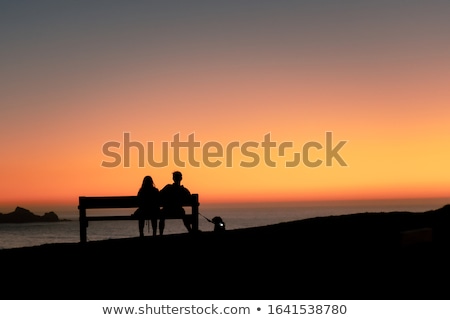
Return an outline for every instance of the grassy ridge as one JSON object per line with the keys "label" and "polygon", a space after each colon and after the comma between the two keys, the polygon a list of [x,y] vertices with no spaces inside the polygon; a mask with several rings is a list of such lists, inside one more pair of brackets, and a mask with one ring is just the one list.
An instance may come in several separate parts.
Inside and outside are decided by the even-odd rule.
{"label": "grassy ridge", "polygon": [[448,288],[450,281],[447,257],[450,247],[450,205],[437,210],[421,213],[400,212],[376,213],[365,213],[315,218],[260,227],[226,231],[222,234],[211,232],[171,235],[160,237],[133,238],[90,242],[86,244],[52,244],[28,248],[0,250],[3,299],[449,299]]}

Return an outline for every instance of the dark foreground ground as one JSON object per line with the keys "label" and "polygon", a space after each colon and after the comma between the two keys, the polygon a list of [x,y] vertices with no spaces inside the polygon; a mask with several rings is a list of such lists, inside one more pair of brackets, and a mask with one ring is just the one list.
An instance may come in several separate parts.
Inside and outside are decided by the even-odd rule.
{"label": "dark foreground ground", "polygon": [[397,212],[381,213],[366,213],[310,219],[262,227],[237,230],[228,230],[223,233],[201,232],[195,235],[186,234],[92,242],[85,244],[58,244],[18,249],[0,250],[0,299],[266,299],[450,299],[450,231],[450,205],[440,209],[422,213]]}

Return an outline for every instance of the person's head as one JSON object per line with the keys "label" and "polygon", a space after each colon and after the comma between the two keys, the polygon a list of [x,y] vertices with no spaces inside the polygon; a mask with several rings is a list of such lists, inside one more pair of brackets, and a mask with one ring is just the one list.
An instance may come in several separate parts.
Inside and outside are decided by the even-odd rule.
{"label": "person's head", "polygon": [[153,186],[154,186],[154,184],[153,180],[151,176],[145,176],[143,180],[142,185],[143,188],[147,188]]}
{"label": "person's head", "polygon": [[172,173],[173,179],[173,181],[178,184],[181,182],[182,178],[182,173],[179,171],[175,171]]}

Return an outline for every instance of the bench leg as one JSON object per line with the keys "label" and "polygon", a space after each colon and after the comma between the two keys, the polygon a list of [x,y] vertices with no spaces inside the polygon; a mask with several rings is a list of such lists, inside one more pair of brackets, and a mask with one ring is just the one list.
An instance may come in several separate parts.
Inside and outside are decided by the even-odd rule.
{"label": "bench leg", "polygon": [[193,194],[192,216],[192,229],[194,232],[198,231],[199,227],[199,209],[198,194]]}
{"label": "bench leg", "polygon": [[86,216],[86,209],[81,208],[79,212],[79,216],[80,232],[80,242],[82,243],[86,243],[87,241],[87,228],[88,224]]}

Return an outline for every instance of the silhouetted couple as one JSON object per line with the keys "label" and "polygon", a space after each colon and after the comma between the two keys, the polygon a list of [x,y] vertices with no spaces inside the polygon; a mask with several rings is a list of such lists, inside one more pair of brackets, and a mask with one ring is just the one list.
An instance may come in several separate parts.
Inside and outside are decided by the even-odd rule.
{"label": "silhouetted couple", "polygon": [[[139,206],[137,212],[139,216],[139,233],[142,238],[144,235],[144,230],[145,220],[151,220],[153,236],[157,235],[158,220],[159,218],[159,231],[160,235],[163,235],[165,224],[165,216],[178,216],[182,219],[186,228],[190,233],[192,229],[190,221],[186,216],[183,204],[190,202],[191,195],[190,191],[181,184],[182,177],[182,173],[178,171],[172,172],[173,183],[167,185],[159,191],[156,187],[151,176],[145,176],[143,180],[142,185],[138,192]],[[163,209],[159,209],[161,205]]]}

